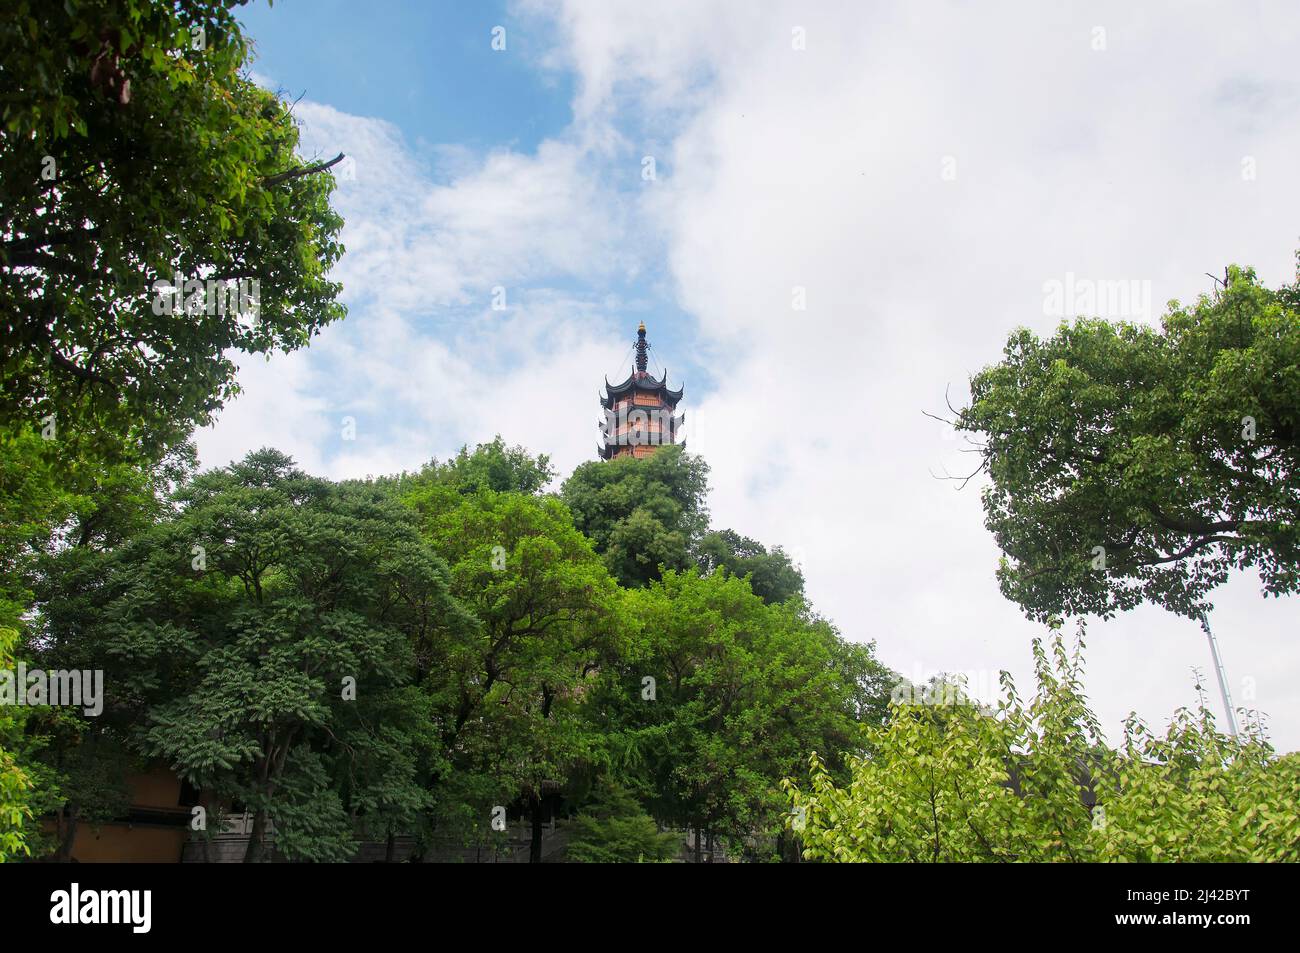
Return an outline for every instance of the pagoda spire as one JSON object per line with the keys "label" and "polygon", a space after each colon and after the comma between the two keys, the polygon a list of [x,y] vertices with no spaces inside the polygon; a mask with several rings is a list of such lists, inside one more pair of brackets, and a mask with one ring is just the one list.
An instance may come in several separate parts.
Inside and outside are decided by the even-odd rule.
{"label": "pagoda spire", "polygon": [[636,346],[636,353],[635,364],[638,375],[643,375],[647,373],[648,359],[648,344],[646,338],[646,328],[643,321],[639,325]]}

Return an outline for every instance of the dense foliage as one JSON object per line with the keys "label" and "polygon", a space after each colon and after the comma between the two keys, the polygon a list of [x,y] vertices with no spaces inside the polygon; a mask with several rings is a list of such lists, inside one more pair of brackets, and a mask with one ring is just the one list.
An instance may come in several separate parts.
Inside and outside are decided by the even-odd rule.
{"label": "dense foliage", "polygon": [[682,447],[668,446],[647,458],[619,457],[609,461],[592,461],[578,466],[560,490],[579,530],[590,539],[616,579],[624,586],[641,586],[660,577],[661,569],[683,570],[694,564],[692,552],[707,530],[708,516],[706,501],[708,466],[700,457],[687,454]]}
{"label": "dense foliage", "polygon": [[492,846],[501,833],[490,820],[504,806],[530,825],[530,859],[541,860],[543,820],[563,804],[585,804],[569,859],[663,859],[677,853],[683,838],[661,837],[658,827],[694,829],[762,857],[781,833],[780,779],[798,769],[809,749],[853,750],[860,725],[882,719],[891,678],[866,647],[849,644],[796,597],[769,605],[728,569],[668,571],[642,589],[621,588],[559,497],[540,494],[547,462],[497,440],[399,479],[336,483],[304,475],[282,454],[266,449],[226,468],[180,479],[168,494],[144,481],[152,505],[129,507],[129,493],[83,533],[86,542],[40,553],[35,582],[39,615],[25,649],[45,668],[103,668],[111,690],[102,716],[45,709],[34,766],[58,796],[39,806],[57,825],[37,851],[67,859],[78,827],[110,821],[126,807],[125,777],[149,764],[163,764],[201,792],[213,836],[230,810],[248,811],[253,827],[247,856],[339,861],[354,854],[359,842],[413,835],[419,854],[462,843]]}
{"label": "dense foliage", "polygon": [[942,862],[1155,861],[1220,862],[1300,860],[1300,818],[1294,809],[1300,786],[1300,754],[1278,757],[1256,732],[1238,740],[1218,732],[1203,700],[1197,711],[1179,710],[1162,737],[1130,717],[1120,749],[1108,749],[1085,699],[1081,682],[1082,640],[1071,655],[1058,634],[1047,648],[1035,641],[1037,693],[1025,704],[1004,672],[1004,696],[995,712],[968,704],[894,704],[888,726],[869,730],[869,755],[852,757],[848,783],[836,782],[815,754],[806,785],[786,784],[790,799],[789,824],[802,840],[806,858],[828,861]]}
{"label": "dense foliage", "polygon": [[[90,730],[96,735],[119,732],[140,755],[160,759],[217,803],[238,802],[256,818],[249,859],[258,859],[264,828],[273,824],[281,851],[308,859],[342,859],[352,852],[353,824],[383,828],[411,823],[425,799],[417,784],[422,743],[408,709],[420,702],[407,697],[411,654],[434,640],[439,628],[459,619],[449,593],[447,567],[419,537],[411,512],[372,488],[308,478],[274,451],[262,451],[229,468],[201,475],[175,494],[176,512],[109,553],[69,550],[53,560],[40,660],[48,668],[104,668],[113,688],[106,711]],[[332,777],[349,779],[347,812]]]}
{"label": "dense foliage", "polygon": [[[37,587],[58,591],[69,567],[121,546],[159,517],[165,494],[193,470],[193,455],[185,440],[236,392],[233,355],[299,348],[320,328],[342,316],[337,285],[324,277],[343,251],[336,238],[343,222],[328,206],[333,181],[324,166],[294,155],[299,135],[290,106],[246,77],[249,51],[229,0],[78,0],[62,4],[9,0],[0,13],[0,296],[0,627],[28,662],[41,642],[30,607]],[[54,813],[57,850],[69,843],[78,820],[115,817],[126,796],[122,776],[133,756],[112,717],[95,724],[69,711],[30,709],[5,718],[21,725],[16,767],[36,786],[37,813]],[[0,814],[15,816],[11,784],[0,791]],[[47,848],[45,834],[32,829],[27,843]],[[71,549],[54,571],[42,561]]]}
{"label": "dense foliage", "polygon": [[572,835],[566,848],[566,857],[570,862],[593,863],[661,862],[675,858],[682,846],[682,839],[671,833],[662,833],[654,820],[631,793],[620,787],[614,786],[603,790],[599,798],[574,818]]}
{"label": "dense foliage", "polygon": [[998,573],[1003,593],[1038,620],[1057,614],[1095,613],[1106,616],[1148,601],[1193,618],[1209,607],[1207,596],[1236,567],[1257,569],[1266,592],[1277,595],[1300,590],[1300,331],[1299,287],[1273,292],[1259,285],[1252,271],[1230,268],[1222,291],[1185,308],[1175,302],[1159,327],[1080,318],[1045,340],[1022,328],[1010,337],[1002,363],[984,369],[971,382],[972,403],[956,419],[959,429],[982,435],[983,464],[991,481],[983,496],[988,525],[1005,555]]}
{"label": "dense foliage", "polygon": [[455,457],[445,462],[433,460],[415,476],[398,478],[399,485],[408,486],[435,484],[452,487],[465,494],[481,490],[534,494],[542,490],[554,477],[555,473],[546,454],[533,456],[523,447],[506,445],[499,435],[491,443],[481,444],[471,452],[468,447],[462,447]]}
{"label": "dense foliage", "polygon": [[667,572],[662,580],[628,595],[637,632],[624,657],[608,667],[592,697],[592,716],[615,776],[642,794],[655,816],[673,825],[720,837],[739,849],[757,848],[746,840],[757,834],[780,832],[782,806],[778,782],[799,767],[809,750],[858,751],[860,726],[881,721],[894,676],[873,658],[870,647],[843,642],[834,629],[798,603],[766,605],[744,580],[719,572],[704,578],[692,569],[685,573]]}
{"label": "dense foliage", "polygon": [[724,569],[732,575],[748,579],[755,594],[770,604],[784,602],[794,596],[803,596],[804,580],[801,571],[779,545],[769,550],[760,542],[743,536],[729,529],[706,533],[697,546],[697,561],[706,573]]}
{"label": "dense foliage", "polygon": [[[342,316],[337,285],[324,277],[343,251],[336,239],[343,222],[329,207],[330,174],[315,174],[294,152],[299,135],[288,105],[244,76],[249,53],[229,0],[36,2],[8,0],[0,13],[0,71],[4,93],[0,146],[0,426],[55,424],[61,442],[110,458],[132,449],[158,452],[206,421],[235,392],[233,351],[257,353],[303,347],[317,329]],[[156,283],[171,286],[179,275],[182,308],[161,308]]]}
{"label": "dense foliage", "polygon": [[[85,458],[59,459],[59,445],[21,427],[15,434],[0,435],[5,453],[0,454],[0,627],[17,643],[17,659],[37,667],[41,617],[29,611],[39,589],[47,598],[64,577],[62,571],[52,575],[50,561],[58,557],[60,569],[101,555],[149,527],[163,512],[165,493],[194,470],[193,449],[179,444],[154,463],[103,462]],[[38,854],[53,849],[64,854],[80,820],[101,821],[120,815],[129,798],[123,780],[130,759],[120,739],[106,722],[98,724],[71,708],[21,708],[10,724],[16,724],[13,754],[34,788],[30,805],[37,815],[54,815],[53,831],[28,830],[28,847]]]}
{"label": "dense foliage", "polygon": [[[24,718],[22,709],[0,706],[0,863],[9,858],[31,854],[28,844],[30,826],[33,819],[32,800],[33,781],[12,754],[13,749],[23,743],[22,732]],[[0,668],[9,668],[13,663],[12,652],[17,634],[15,630],[0,626]]]}
{"label": "dense foliage", "polygon": [[[405,498],[421,516],[426,535],[450,564],[453,593],[474,616],[474,636],[439,660],[439,675],[447,681],[438,688],[448,705],[442,724],[443,745],[453,761],[446,782],[450,811],[476,805],[475,791],[512,799],[522,797],[533,824],[532,859],[540,859],[543,790],[550,784],[559,784],[590,757],[591,737],[583,728],[580,709],[588,677],[616,652],[622,629],[620,591],[558,500],[520,493],[435,484],[413,488]],[[476,814],[485,818],[489,803],[478,803]]]}

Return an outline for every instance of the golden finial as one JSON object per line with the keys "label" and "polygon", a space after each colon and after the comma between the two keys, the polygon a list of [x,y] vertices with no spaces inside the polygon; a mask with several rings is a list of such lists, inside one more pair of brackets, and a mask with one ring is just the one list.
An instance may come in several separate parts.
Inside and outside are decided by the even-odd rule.
{"label": "golden finial", "polygon": [[643,320],[638,328],[638,338],[635,344],[636,356],[635,364],[638,375],[647,373],[647,356],[648,344],[646,340],[646,330]]}

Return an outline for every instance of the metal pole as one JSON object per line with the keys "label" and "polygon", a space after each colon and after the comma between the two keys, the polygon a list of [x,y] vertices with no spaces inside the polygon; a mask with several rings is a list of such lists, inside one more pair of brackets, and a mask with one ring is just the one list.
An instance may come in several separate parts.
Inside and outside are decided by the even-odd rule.
{"label": "metal pole", "polygon": [[1226,714],[1231,734],[1234,738],[1238,738],[1238,729],[1235,715],[1230,696],[1225,670],[1220,655],[1216,639],[1209,626],[1207,617],[1203,612],[1200,617],[1202,626],[1207,636]]}

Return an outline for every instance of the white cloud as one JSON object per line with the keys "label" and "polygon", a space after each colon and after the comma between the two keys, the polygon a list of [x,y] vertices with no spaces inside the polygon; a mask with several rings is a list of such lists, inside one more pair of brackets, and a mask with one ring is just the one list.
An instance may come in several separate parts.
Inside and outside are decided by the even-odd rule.
{"label": "white cloud", "polygon": [[[1010,670],[1028,685],[1030,637],[1037,633],[998,592],[993,575],[997,553],[983,521],[975,484],[960,494],[930,474],[972,466],[920,411],[942,411],[945,384],[960,404],[967,376],[995,359],[1012,326],[1049,330],[1058,320],[1043,312],[1043,283],[1072,271],[1083,278],[1150,280],[1157,311],[1169,297],[1191,298],[1229,261],[1254,264],[1272,284],[1290,276],[1299,182],[1287,172],[1297,154],[1296,93],[1287,51],[1300,20],[1271,7],[1258,19],[1232,17],[1215,7],[1147,12],[1120,5],[1064,10],[1041,6],[779,4],[741,8],[729,3],[625,6],[573,2],[560,19],[570,36],[569,61],[581,74],[580,115],[609,116],[631,96],[656,107],[682,93],[683,77],[710,76],[707,93],[691,92],[692,113],[671,143],[670,173],[647,199],[644,211],[666,234],[681,305],[698,318],[703,346],[729,356],[717,390],[696,406],[692,445],[713,465],[715,522],[803,552],[813,598],[853,639],[877,638],[883,659],[901,669]],[[1190,665],[1213,677],[1204,638],[1197,626],[1152,609],[1091,626],[1091,694],[1112,733],[1130,708],[1156,722],[1193,699]],[[1248,578],[1224,589],[1214,619],[1239,705],[1249,677],[1284,749],[1300,746],[1296,600],[1264,601]],[[806,289],[807,311],[791,310],[793,287]],[[1257,159],[1258,179],[1241,178],[1244,156]],[[1096,25],[1105,25],[1106,50],[1093,50]],[[794,26],[803,27],[807,49],[792,49]],[[956,180],[940,175],[950,156]]]}
{"label": "white cloud", "polygon": [[314,377],[305,353],[264,357],[232,355],[239,365],[238,380],[243,392],[221,411],[214,426],[202,430],[196,435],[201,462],[205,467],[222,465],[263,447],[279,449],[293,457],[298,465],[309,472],[320,473],[325,469],[319,448],[328,442],[332,425],[327,416],[327,402],[315,394]]}
{"label": "white cloud", "polygon": [[[921,411],[942,411],[945,385],[960,404],[968,375],[996,359],[1011,327],[1053,328],[1043,306],[1043,282],[1066,277],[1150,280],[1157,312],[1168,297],[1191,298],[1229,261],[1255,265],[1272,285],[1292,275],[1300,94],[1290,66],[1300,18],[1283,6],[1261,6],[1248,16],[1217,6],[1017,5],[696,2],[614,4],[567,2],[556,16],[564,39],[547,63],[578,72],[573,128],[529,153],[443,147],[420,159],[393,125],[302,102],[305,150],[354,156],[356,176],[338,191],[348,252],[337,270],[353,315],[300,354],[244,371],[247,390],[200,445],[209,465],[268,442],[295,454],[310,469],[339,477],[404,469],[496,433],[554,456],[564,473],[594,453],[597,388],[623,357],[607,318],[622,305],[607,286],[640,275],[662,246],[678,304],[699,322],[694,339],[656,339],[661,360],[677,369],[685,348],[710,357],[718,384],[713,392],[687,391],[688,440],[712,465],[714,523],[801,552],[814,602],[853,639],[877,639],[883,660],[901,670],[1012,671],[1023,689],[1030,685],[1029,639],[1040,632],[999,595],[993,573],[997,557],[973,485],[962,493],[931,475],[972,465]],[[1090,628],[1090,694],[1112,736],[1131,708],[1157,723],[1192,699],[1191,665],[1212,677],[1204,637],[1195,625],[1148,608]],[[1295,644],[1296,599],[1265,601],[1244,577],[1222,590],[1214,620],[1238,702],[1267,710],[1280,748],[1300,748],[1300,651]],[[660,160],[655,187],[624,193],[612,184],[647,152]],[[491,286],[506,286],[511,310],[490,311]],[[357,441],[337,439],[342,415],[357,416]],[[805,289],[807,310],[790,307],[795,286]],[[1253,159],[1258,178],[1242,179],[1243,158]],[[1105,27],[1105,51],[1094,50],[1095,27]],[[550,8],[523,3],[530,16],[551,16]],[[797,26],[807,48],[791,48]]]}
{"label": "white cloud", "polygon": [[[601,315],[620,302],[604,290],[608,282],[636,276],[641,253],[625,233],[622,198],[591,178],[583,149],[568,142],[545,141],[533,155],[499,150],[476,156],[456,147],[433,150],[440,164],[431,169],[412,152],[398,128],[381,120],[348,115],[326,105],[303,101],[294,110],[302,125],[301,154],[311,157],[347,153],[334,203],[346,221],[342,237],[347,251],[334,273],[350,311],[348,319],[325,330],[305,353],[241,361],[242,394],[198,440],[204,465],[217,465],[268,443],[289,453],[309,470],[335,477],[366,476],[407,469],[497,434],[554,456],[568,470],[594,451],[599,369],[617,366],[623,345],[601,331]],[[583,295],[546,290],[551,283],[575,282],[595,290]],[[346,417],[354,421],[355,436],[344,437]]]}

